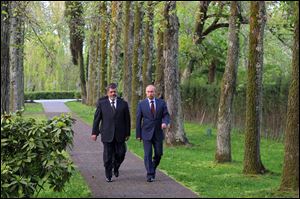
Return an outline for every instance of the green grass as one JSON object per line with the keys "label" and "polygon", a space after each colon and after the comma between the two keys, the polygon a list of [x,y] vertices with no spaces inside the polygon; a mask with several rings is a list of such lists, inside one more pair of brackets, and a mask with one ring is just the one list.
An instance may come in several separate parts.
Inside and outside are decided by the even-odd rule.
{"label": "green grass", "polygon": [[[182,146],[176,147],[164,147],[164,154],[160,164],[159,169],[177,181],[194,191],[201,197],[226,197],[230,198],[249,197],[295,197],[297,193],[287,192],[278,192],[281,178],[282,167],[283,163],[284,147],[283,143],[271,140],[261,139],[261,158],[264,165],[270,172],[263,175],[245,175],[242,173],[243,167],[244,141],[244,135],[233,130],[232,135],[232,162],[224,164],[216,164],[214,160],[216,140],[216,130],[209,126],[192,123],[185,123],[185,130],[188,138],[192,145],[191,147]],[[87,106],[77,102],[68,102],[67,106],[87,123],[92,125],[95,108]],[[135,132],[132,132],[131,138],[128,142],[128,149],[142,158],[143,156],[143,144],[135,140]],[[206,134],[207,128],[212,128],[212,136]]]}
{"label": "green grass", "polygon": [[56,192],[49,188],[49,185],[46,185],[44,190],[41,190],[41,191],[38,196],[38,198],[84,198],[91,197],[91,192],[85,182],[83,178],[78,170],[76,170],[72,175],[72,176],[69,182],[65,184],[64,190],[60,192]]}
{"label": "green grass", "polygon": [[[40,198],[84,198],[91,197],[91,192],[87,184],[77,169],[76,168],[70,179],[70,181],[65,184],[64,190],[60,192],[56,192],[51,189],[50,189],[48,184],[45,185],[44,189],[41,190],[38,196]],[[34,118],[37,120],[47,120],[47,118],[45,114],[41,103],[25,103],[25,111],[23,115],[26,118]]]}
{"label": "green grass", "polygon": [[23,117],[26,118],[34,118],[39,121],[40,120],[47,120],[47,117],[45,116],[43,107],[41,103],[25,103],[24,112]]}

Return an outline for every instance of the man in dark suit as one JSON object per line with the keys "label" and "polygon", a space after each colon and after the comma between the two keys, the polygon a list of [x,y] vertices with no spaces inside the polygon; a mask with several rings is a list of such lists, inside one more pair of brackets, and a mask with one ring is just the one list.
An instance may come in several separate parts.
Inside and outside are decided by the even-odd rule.
{"label": "man in dark suit", "polygon": [[[152,85],[148,85],[146,88],[146,92],[147,98],[141,101],[138,105],[137,111],[136,126],[136,137],[139,141],[143,140],[144,150],[144,163],[146,168],[147,174],[147,182],[151,182],[155,179],[155,175],[156,169],[160,162],[161,158],[163,154],[163,142],[164,136],[163,129],[165,129],[169,123],[170,119],[166,104],[164,100],[155,98],[155,87]],[[152,145],[154,149],[154,156],[152,161]]]}
{"label": "man in dark suit", "polygon": [[[103,143],[104,149],[103,154],[103,158],[105,170],[106,179],[107,183],[112,181],[112,169],[114,169],[114,173],[115,177],[119,177],[119,168],[121,164],[124,160],[126,151],[126,145],[125,141],[129,140],[130,132],[130,115],[128,106],[127,102],[117,96],[117,84],[111,83],[107,88],[107,96],[99,99],[97,104],[97,108],[94,116],[93,127],[92,135],[91,136],[92,140],[96,141],[99,134],[101,134],[101,140]],[[99,127],[100,121],[101,123],[100,130]]]}

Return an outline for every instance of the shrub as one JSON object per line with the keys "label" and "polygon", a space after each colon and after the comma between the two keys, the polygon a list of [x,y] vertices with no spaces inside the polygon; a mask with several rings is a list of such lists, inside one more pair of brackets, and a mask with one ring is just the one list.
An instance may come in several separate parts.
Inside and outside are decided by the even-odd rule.
{"label": "shrub", "polygon": [[25,100],[30,100],[47,99],[72,99],[74,98],[79,99],[81,96],[80,92],[76,91],[41,91],[39,92],[25,92]]}
{"label": "shrub", "polygon": [[69,115],[62,115],[59,117],[55,117],[50,120],[38,122],[34,119],[24,119],[21,114],[21,112],[17,112],[16,114],[12,115],[7,114],[1,115],[1,198],[14,197],[30,197],[35,194],[38,195],[40,189],[42,189],[45,182],[47,182],[54,191],[61,191],[65,183],[68,182],[74,169],[74,165],[66,151],[67,146],[71,146],[73,141],[73,131],[70,127],[74,121]]}

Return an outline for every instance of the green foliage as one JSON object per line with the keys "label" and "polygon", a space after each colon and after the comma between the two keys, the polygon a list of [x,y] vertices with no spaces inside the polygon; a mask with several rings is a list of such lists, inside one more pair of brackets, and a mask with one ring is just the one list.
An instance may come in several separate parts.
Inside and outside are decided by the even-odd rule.
{"label": "green foliage", "polygon": [[[216,125],[217,119],[220,91],[220,86],[215,84],[211,85],[205,83],[206,80],[200,77],[193,77],[193,78],[181,85],[181,89],[182,103],[184,118],[189,121],[198,121]],[[289,83],[279,79],[276,84],[263,84],[263,111],[262,134],[265,137],[269,137],[282,140],[285,126],[285,120],[287,104],[288,88]],[[244,128],[245,123],[246,99],[246,84],[240,84],[236,89],[234,97],[232,110],[233,114],[233,126],[235,127]]]}
{"label": "green foliage", "polygon": [[75,99],[73,98],[79,99],[81,96],[80,92],[76,91],[41,91],[39,92],[25,92],[25,100],[29,100],[46,99]]}
{"label": "green foliage", "polygon": [[19,111],[13,115],[1,115],[1,198],[14,197],[31,197],[36,192],[38,196],[40,188],[41,190],[46,181],[54,191],[61,191],[63,188],[65,183],[68,182],[74,170],[74,166],[66,151],[67,146],[72,145],[73,139],[73,131],[70,127],[74,121],[70,116],[61,115],[60,117],[55,117],[47,121],[38,122],[34,119],[24,119]]}
{"label": "green foliage", "polygon": [[72,174],[71,178],[70,178],[69,182],[66,183],[64,187],[64,190],[60,192],[55,192],[48,186],[50,185],[46,183],[43,190],[41,190],[38,196],[38,198],[90,198],[91,196],[91,191],[88,186],[84,179],[81,175],[79,171],[76,169]]}

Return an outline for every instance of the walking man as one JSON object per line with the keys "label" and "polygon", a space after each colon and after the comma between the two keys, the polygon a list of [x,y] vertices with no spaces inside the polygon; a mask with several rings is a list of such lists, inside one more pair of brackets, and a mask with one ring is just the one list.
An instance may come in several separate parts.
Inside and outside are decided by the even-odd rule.
{"label": "walking man", "polygon": [[[144,152],[144,162],[147,173],[147,182],[152,182],[155,178],[156,169],[160,162],[161,158],[163,154],[163,142],[164,136],[163,129],[165,129],[169,123],[170,119],[166,104],[164,100],[155,98],[155,87],[152,85],[148,85],[146,88],[146,92],[147,98],[143,100],[138,104],[136,122],[136,137],[139,141],[143,140]],[[154,156],[152,160],[152,146],[154,149]]]}
{"label": "walking man", "polygon": [[[105,170],[106,182],[112,182],[112,169],[116,178],[119,176],[119,168],[121,164],[124,160],[126,151],[126,145],[125,141],[129,140],[130,134],[130,115],[128,106],[127,102],[117,96],[117,85],[114,83],[110,83],[107,88],[107,96],[99,99],[97,103],[97,108],[94,117],[92,134],[91,136],[92,140],[96,141],[99,134],[101,134],[101,140],[103,144],[104,148],[103,155],[103,159]],[[100,121],[101,122],[100,129],[99,127]]]}

